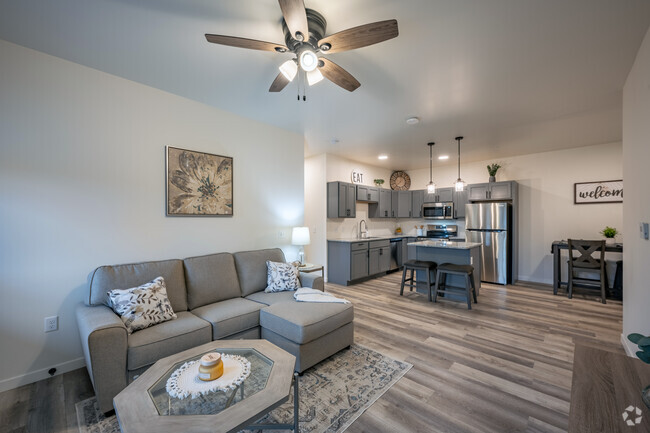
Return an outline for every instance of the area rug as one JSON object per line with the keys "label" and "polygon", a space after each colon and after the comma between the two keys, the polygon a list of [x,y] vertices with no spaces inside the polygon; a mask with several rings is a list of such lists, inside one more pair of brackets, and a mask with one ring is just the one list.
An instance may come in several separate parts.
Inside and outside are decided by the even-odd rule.
{"label": "area rug", "polygon": [[[355,344],[305,371],[300,378],[300,406],[299,411],[300,433],[342,433],[350,425],[413,366],[405,362],[395,360],[370,349]],[[119,433],[120,430],[115,416],[106,418],[99,412],[95,397],[77,403],[76,410],[80,433]],[[291,423],[293,419],[293,399],[273,411],[258,422],[262,423]]]}

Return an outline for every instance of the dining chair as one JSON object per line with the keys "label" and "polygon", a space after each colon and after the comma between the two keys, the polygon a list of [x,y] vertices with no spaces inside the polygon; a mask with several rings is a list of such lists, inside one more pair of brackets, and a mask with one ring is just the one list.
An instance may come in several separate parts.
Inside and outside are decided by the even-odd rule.
{"label": "dining chair", "polygon": [[[568,281],[568,299],[572,298],[574,283],[584,285],[600,287],[602,304],[606,304],[606,297],[608,289],[608,281],[605,263],[605,251],[606,245],[605,240],[582,240],[568,239],[569,260],[568,263],[569,272]],[[583,278],[581,273],[588,273],[595,274],[595,278]],[[597,259],[592,255],[595,253],[599,253]]]}

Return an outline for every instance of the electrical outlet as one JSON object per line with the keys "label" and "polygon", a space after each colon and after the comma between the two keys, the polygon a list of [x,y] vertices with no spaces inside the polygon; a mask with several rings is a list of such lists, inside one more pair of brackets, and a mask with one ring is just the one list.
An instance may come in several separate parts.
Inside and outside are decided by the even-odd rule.
{"label": "electrical outlet", "polygon": [[44,332],[50,332],[57,331],[58,329],[58,316],[53,316],[49,317],[44,318]]}
{"label": "electrical outlet", "polygon": [[278,233],[278,239],[284,239],[286,236],[286,234],[285,230],[279,230]]}

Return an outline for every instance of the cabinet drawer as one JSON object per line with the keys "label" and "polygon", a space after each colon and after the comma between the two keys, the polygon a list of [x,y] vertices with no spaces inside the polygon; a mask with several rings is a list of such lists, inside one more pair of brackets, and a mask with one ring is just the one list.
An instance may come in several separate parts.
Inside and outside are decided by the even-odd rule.
{"label": "cabinet drawer", "polygon": [[369,244],[369,248],[373,248],[388,247],[390,243],[390,241],[386,239],[387,240],[381,240],[371,241],[367,244]]}
{"label": "cabinet drawer", "polygon": [[368,249],[368,242],[354,242],[350,244],[351,251],[355,251],[366,250]]}

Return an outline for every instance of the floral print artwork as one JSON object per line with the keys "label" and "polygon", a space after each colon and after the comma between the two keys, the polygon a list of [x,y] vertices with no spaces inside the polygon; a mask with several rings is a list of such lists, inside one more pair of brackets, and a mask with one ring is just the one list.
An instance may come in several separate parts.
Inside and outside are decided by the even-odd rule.
{"label": "floral print artwork", "polygon": [[232,167],[233,163],[232,158],[175,148],[167,146],[167,215],[233,215]]}

